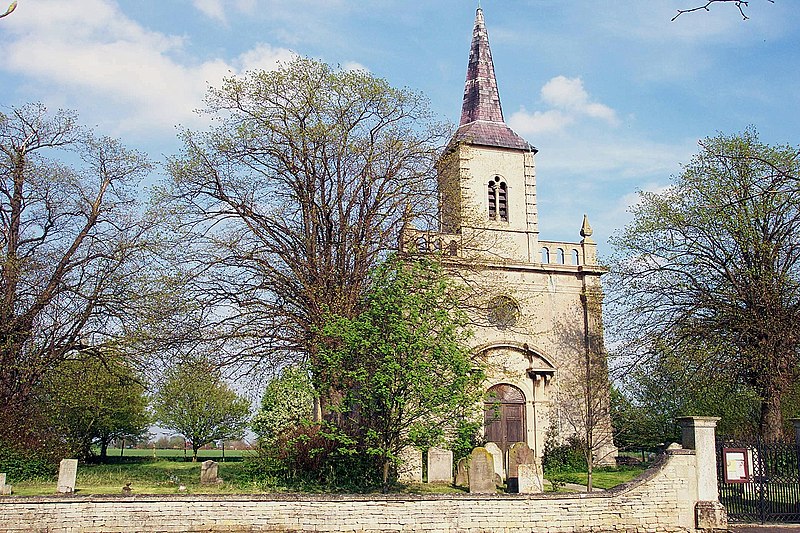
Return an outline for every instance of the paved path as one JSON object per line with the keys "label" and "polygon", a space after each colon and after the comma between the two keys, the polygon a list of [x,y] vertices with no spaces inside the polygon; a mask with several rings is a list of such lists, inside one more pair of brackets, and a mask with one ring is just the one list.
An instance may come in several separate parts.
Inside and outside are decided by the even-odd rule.
{"label": "paved path", "polygon": [[779,533],[800,532],[800,524],[767,524],[763,525],[753,524],[737,524],[733,525],[729,525],[731,531],[735,533]]}

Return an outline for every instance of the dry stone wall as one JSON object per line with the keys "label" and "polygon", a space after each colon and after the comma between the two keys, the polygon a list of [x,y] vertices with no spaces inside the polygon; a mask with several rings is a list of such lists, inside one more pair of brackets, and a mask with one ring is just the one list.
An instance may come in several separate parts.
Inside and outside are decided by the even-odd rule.
{"label": "dry stone wall", "polygon": [[562,495],[434,495],[418,496],[398,495],[376,496],[298,495],[215,496],[66,496],[47,498],[0,498],[0,531],[64,533],[79,532],[260,532],[264,531],[323,532],[456,532],[460,533],[505,532],[579,532],[618,531],[651,533],[693,531],[697,489],[694,451],[675,450],[638,480],[604,493]]}

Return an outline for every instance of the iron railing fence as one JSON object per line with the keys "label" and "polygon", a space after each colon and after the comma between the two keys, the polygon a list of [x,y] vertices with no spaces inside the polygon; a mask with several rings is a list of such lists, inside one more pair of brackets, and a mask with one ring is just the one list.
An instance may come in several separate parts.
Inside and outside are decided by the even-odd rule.
{"label": "iron railing fence", "polygon": [[[729,521],[741,523],[800,523],[800,448],[795,441],[789,442],[764,442],[758,437],[748,440],[720,437],[717,441],[717,454],[718,482],[720,502],[726,507]],[[746,457],[747,469],[746,475],[742,476],[740,467],[738,480],[726,480],[726,457]]]}

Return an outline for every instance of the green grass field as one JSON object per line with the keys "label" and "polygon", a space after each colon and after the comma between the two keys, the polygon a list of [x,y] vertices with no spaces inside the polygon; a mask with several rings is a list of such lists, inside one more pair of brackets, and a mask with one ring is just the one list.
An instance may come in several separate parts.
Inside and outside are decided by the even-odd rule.
{"label": "green grass field", "polygon": [[[99,494],[120,494],[127,483],[131,484],[132,494],[180,494],[259,493],[285,491],[282,487],[270,486],[263,482],[252,481],[243,460],[249,452],[235,451],[226,451],[226,460],[222,463],[221,450],[200,450],[198,462],[183,461],[183,450],[156,450],[157,457],[153,458],[153,450],[125,449],[121,458],[117,450],[109,450],[107,464],[79,464],[76,486],[76,492],[82,495]],[[593,479],[595,487],[607,489],[630,480],[642,473],[645,467],[595,468]],[[13,487],[15,496],[38,496],[56,494],[57,475],[47,478],[24,480],[7,480]],[[402,493],[427,494],[464,492],[464,488],[457,488],[444,484],[412,484],[395,489]],[[201,461],[210,458],[219,462],[219,475],[224,483],[212,486],[199,484]],[[586,484],[586,472],[546,474],[547,478],[562,482]]]}
{"label": "green grass field", "polygon": [[[118,448],[109,448],[106,454],[110,457],[178,457],[183,458],[185,453],[187,458],[191,458],[192,450],[188,448],[184,453],[184,449],[150,449],[128,448],[121,450]],[[202,449],[198,451],[198,457],[204,459],[222,460],[223,454],[222,449]],[[226,449],[224,455],[226,459],[236,458],[240,458],[249,453],[255,453],[251,451],[235,450]]]}
{"label": "green grass field", "polygon": [[[225,481],[221,484],[212,486],[199,484],[201,464],[165,458],[155,460],[146,457],[133,458],[129,460],[116,462],[109,464],[79,464],[76,486],[76,494],[117,494],[122,492],[122,487],[130,483],[134,494],[213,493],[264,492],[254,484],[242,483],[243,465],[240,459],[219,464],[219,476]],[[56,493],[57,475],[51,478],[20,481],[13,483],[14,494],[21,496],[47,495]],[[186,490],[180,491],[181,485],[185,486]]]}
{"label": "green grass field", "polygon": [[[618,467],[599,467],[593,470],[593,487],[603,489],[608,489],[629,481],[643,473],[646,468],[645,466],[622,466]],[[585,485],[587,482],[587,472],[569,472],[567,473],[559,473],[549,476],[561,482],[564,482]]]}

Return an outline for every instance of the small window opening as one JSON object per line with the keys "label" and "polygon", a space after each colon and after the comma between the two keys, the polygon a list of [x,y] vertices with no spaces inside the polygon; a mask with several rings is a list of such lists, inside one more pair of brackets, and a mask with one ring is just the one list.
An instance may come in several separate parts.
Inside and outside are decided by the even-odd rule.
{"label": "small window opening", "polygon": [[451,240],[448,247],[449,255],[452,256],[457,256],[458,252],[458,245],[456,241],[455,240]]}
{"label": "small window opening", "polygon": [[490,219],[495,220],[508,221],[508,204],[507,185],[499,176],[495,176],[488,184],[487,188],[488,202],[488,215]]}
{"label": "small window opening", "polygon": [[579,257],[579,253],[578,250],[574,249],[572,251],[572,264],[578,266],[576,265],[580,265]]}
{"label": "small window opening", "polygon": [[550,261],[549,250],[547,247],[543,247],[541,251],[542,259],[542,263],[545,264],[549,264]]}
{"label": "small window opening", "polygon": [[562,265],[565,264],[565,253],[563,249],[559,248],[557,251],[557,263]]}
{"label": "small window opening", "polygon": [[497,219],[497,187],[495,181],[490,181],[488,185],[488,214],[490,219]]}

